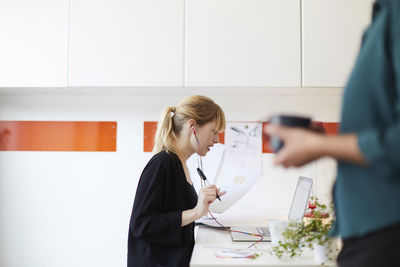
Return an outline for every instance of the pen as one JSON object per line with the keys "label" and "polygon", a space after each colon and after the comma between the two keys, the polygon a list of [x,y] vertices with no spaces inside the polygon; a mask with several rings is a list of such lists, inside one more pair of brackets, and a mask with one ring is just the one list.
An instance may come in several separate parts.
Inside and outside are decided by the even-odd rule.
{"label": "pen", "polygon": [[235,131],[239,134],[247,135],[246,134],[246,133],[237,128],[232,126],[231,129]]}
{"label": "pen", "polygon": [[[197,168],[197,171],[200,177],[205,181],[207,180],[206,176],[205,175],[200,168]],[[220,198],[217,193],[216,197],[217,197],[220,202],[221,200]]]}

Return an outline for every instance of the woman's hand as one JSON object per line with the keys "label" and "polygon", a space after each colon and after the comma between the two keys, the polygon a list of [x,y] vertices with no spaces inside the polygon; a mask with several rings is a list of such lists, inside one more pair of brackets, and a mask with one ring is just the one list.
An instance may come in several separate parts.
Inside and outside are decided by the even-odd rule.
{"label": "woman's hand", "polygon": [[201,189],[200,188],[197,205],[192,209],[183,211],[182,214],[182,219],[181,226],[185,226],[194,221],[201,218],[202,217],[207,214],[209,207],[210,204],[214,201],[215,201],[217,194],[220,196],[224,195],[227,192],[220,192],[220,191],[215,185],[211,185]]}
{"label": "woman's hand", "polygon": [[282,149],[276,154],[274,161],[275,165],[282,165],[286,167],[297,166],[295,167],[301,166],[310,162],[322,156],[322,152],[324,144],[323,140],[325,136],[324,135],[307,130],[299,128],[292,128],[280,126],[272,125],[268,125],[264,130],[268,135],[272,135],[277,137],[283,141],[284,145]]}
{"label": "woman's hand", "polygon": [[198,219],[202,217],[207,214],[209,207],[210,204],[215,201],[217,194],[220,194],[219,189],[214,185],[210,185],[206,187],[199,190],[198,201],[196,207],[194,208],[198,217]]}
{"label": "woman's hand", "polygon": [[294,128],[272,125],[267,125],[264,130],[268,135],[278,136],[284,143],[283,147],[276,155],[274,161],[275,165],[282,165],[286,167],[294,166],[296,167],[301,166],[319,158],[325,156],[331,157],[338,160],[364,165],[369,164],[361,152],[358,146],[357,135],[354,133],[343,134],[335,136],[324,135],[322,134],[300,128]]}

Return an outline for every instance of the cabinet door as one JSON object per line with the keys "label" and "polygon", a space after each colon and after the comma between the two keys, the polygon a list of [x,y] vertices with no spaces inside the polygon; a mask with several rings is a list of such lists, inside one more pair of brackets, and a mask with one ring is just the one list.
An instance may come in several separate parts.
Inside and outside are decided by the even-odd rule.
{"label": "cabinet door", "polygon": [[300,0],[186,0],[186,31],[185,82],[187,86],[278,86],[300,86]]}
{"label": "cabinet door", "polygon": [[371,19],[372,6],[373,0],[303,0],[302,12],[303,52],[303,86],[317,87],[343,87],[347,81],[359,50],[361,42],[362,33],[369,23]]}
{"label": "cabinet door", "polygon": [[71,0],[70,44],[69,61],[69,86],[183,86],[183,56],[184,0]]}
{"label": "cabinet door", "polygon": [[37,1],[27,0],[0,0],[0,7],[0,87],[65,87],[67,78],[68,14],[68,0],[41,0]]}

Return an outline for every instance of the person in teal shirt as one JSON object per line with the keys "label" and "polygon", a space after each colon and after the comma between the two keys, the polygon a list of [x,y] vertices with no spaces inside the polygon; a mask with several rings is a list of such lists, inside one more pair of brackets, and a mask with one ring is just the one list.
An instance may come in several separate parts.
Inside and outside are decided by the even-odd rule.
{"label": "person in teal shirt", "polygon": [[283,140],[285,145],[275,156],[275,164],[286,166],[300,166],[324,156],[329,156],[338,160],[338,172],[333,192],[336,218],[332,233],[343,238],[343,248],[337,260],[340,267],[355,266],[400,266],[400,259],[397,255],[400,250],[400,84],[400,0],[377,0],[373,6],[372,22],[364,33],[359,54],[344,92],[339,136],[328,136],[301,129],[269,126],[265,130],[267,134],[276,136]]}

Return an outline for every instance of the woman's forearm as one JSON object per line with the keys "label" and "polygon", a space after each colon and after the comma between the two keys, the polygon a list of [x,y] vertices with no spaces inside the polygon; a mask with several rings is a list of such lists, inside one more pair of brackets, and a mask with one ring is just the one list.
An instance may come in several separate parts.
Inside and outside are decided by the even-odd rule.
{"label": "woman's forearm", "polygon": [[182,212],[182,220],[181,225],[182,227],[187,225],[200,218],[197,213],[195,209],[189,209],[191,210],[186,210]]}
{"label": "woman's forearm", "polygon": [[319,141],[318,147],[320,151],[321,156],[326,156],[334,158],[338,160],[350,162],[360,164],[366,164],[367,162],[360,150],[358,146],[357,135],[355,134],[342,134],[344,135],[332,136],[326,135],[322,137]]}

